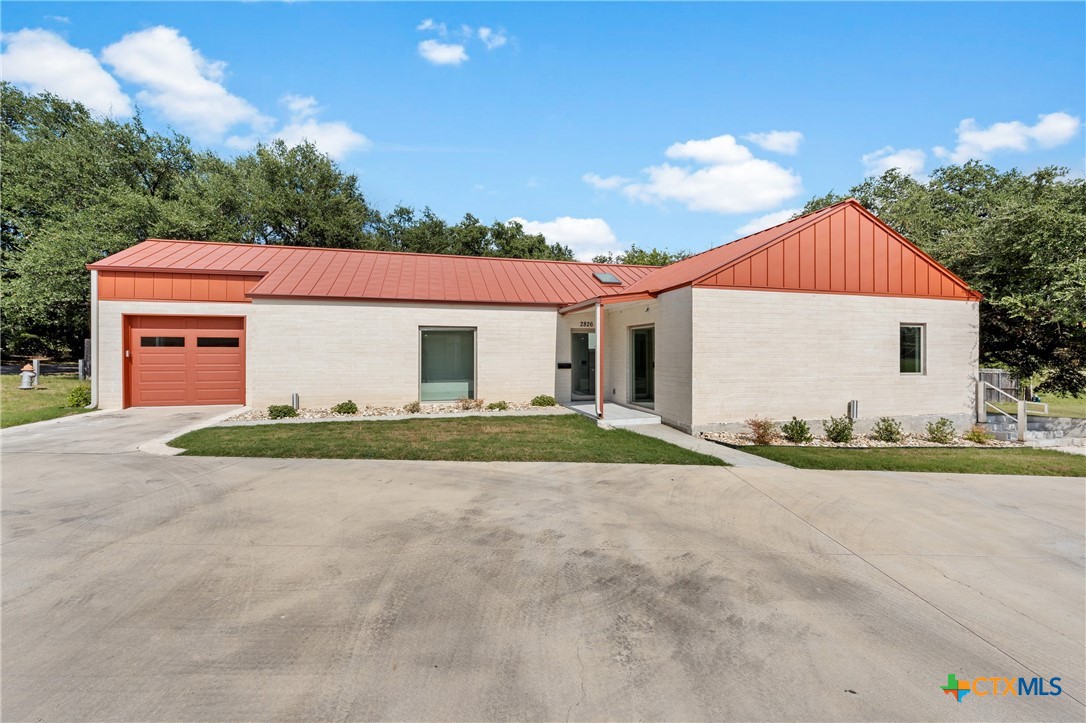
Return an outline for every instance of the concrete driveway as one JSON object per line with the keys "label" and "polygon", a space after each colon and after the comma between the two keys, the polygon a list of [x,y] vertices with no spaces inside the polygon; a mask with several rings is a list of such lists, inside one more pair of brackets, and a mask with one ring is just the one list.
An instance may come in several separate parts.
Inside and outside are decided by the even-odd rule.
{"label": "concrete driveway", "polygon": [[[138,443],[217,411],[135,410],[3,432],[2,720],[706,720],[1079,720],[1084,716],[1084,486],[1073,479],[649,466],[160,458],[133,451]],[[1061,676],[1064,693],[1057,697],[949,697],[939,690],[951,672],[959,678]]]}

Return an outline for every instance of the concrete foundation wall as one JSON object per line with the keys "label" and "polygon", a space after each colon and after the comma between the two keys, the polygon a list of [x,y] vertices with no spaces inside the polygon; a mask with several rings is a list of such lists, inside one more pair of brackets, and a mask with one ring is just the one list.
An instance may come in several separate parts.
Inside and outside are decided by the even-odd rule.
{"label": "concrete foundation wall", "polygon": [[[693,431],[742,428],[744,420],[756,416],[778,420],[799,419],[819,420],[844,414],[849,400],[859,400],[860,431],[881,416],[893,416],[913,430],[942,415],[965,427],[973,417],[979,343],[978,303],[966,301],[694,288],[693,293]],[[926,373],[900,374],[899,327],[902,323],[925,324]],[[819,434],[822,425],[815,423],[812,429]]]}

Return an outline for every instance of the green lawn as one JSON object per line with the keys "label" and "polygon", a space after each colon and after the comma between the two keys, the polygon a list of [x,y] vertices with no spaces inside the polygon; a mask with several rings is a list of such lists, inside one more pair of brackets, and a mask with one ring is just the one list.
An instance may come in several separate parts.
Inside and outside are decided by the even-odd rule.
{"label": "green lawn", "polygon": [[208,428],[189,433],[170,442],[171,446],[185,449],[187,455],[246,457],[493,461],[547,461],[700,465],[724,465],[724,461],[625,430],[602,430],[595,422],[580,415],[524,417],[479,417],[287,424]]}
{"label": "green lawn", "polygon": [[[1086,418],[1086,396],[1076,398],[1067,396],[1047,395],[1040,395],[1041,400],[1049,405],[1049,416],[1057,417]],[[1008,404],[995,404],[1002,410],[1013,416],[1017,413],[1016,405],[1007,403]],[[1031,403],[1027,409],[1028,416],[1046,416],[1039,413],[1040,406]]]}
{"label": "green lawn", "polygon": [[744,446],[741,450],[799,468],[834,470],[868,470],[1025,475],[1045,475],[1079,477],[1086,476],[1086,457],[1037,448],[887,448],[863,449],[775,446]]}
{"label": "green lawn", "polygon": [[81,408],[66,408],[68,393],[72,388],[85,383],[79,381],[75,375],[43,375],[36,390],[19,390],[20,378],[19,374],[5,374],[0,377],[0,427],[8,427],[82,413],[89,410]]}

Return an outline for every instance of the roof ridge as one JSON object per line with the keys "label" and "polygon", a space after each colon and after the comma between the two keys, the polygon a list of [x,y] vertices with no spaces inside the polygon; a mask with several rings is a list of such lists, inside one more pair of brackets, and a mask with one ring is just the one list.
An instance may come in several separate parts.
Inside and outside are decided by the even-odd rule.
{"label": "roof ridge", "polygon": [[365,249],[313,246],[298,246],[282,244],[262,244],[247,242],[228,242],[190,239],[172,239],[146,238],[140,243],[149,242],[199,244],[230,246],[242,246],[272,249],[290,249],[308,251],[325,251],[352,252],[408,256],[475,259],[498,261],[520,261],[540,263],[569,264],[584,266],[598,266],[658,269],[663,267],[650,265],[636,264],[602,263],[587,261],[548,259],[532,259],[498,256],[478,256],[462,254],[451,254]]}

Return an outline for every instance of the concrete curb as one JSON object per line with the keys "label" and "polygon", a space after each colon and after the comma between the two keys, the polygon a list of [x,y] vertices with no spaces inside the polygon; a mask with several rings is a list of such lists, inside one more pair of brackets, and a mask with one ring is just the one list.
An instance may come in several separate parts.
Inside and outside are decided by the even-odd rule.
{"label": "concrete curb", "polygon": [[179,429],[162,436],[137,445],[138,451],[157,456],[174,456],[184,453],[184,449],[168,446],[168,442],[186,433],[214,425],[228,418],[248,411],[250,407],[244,407],[240,409],[232,409],[226,412]]}
{"label": "concrete curb", "polygon": [[[323,418],[292,418],[273,420],[252,420],[228,422],[219,422],[215,426],[224,427],[257,426],[276,424],[303,424],[333,422],[351,422],[392,421],[415,419],[483,417],[496,418],[509,417],[552,416],[574,414],[578,412],[561,407],[547,407],[532,410],[488,411],[426,413],[399,415],[367,416],[354,415]],[[238,411],[229,416],[245,413]]]}

